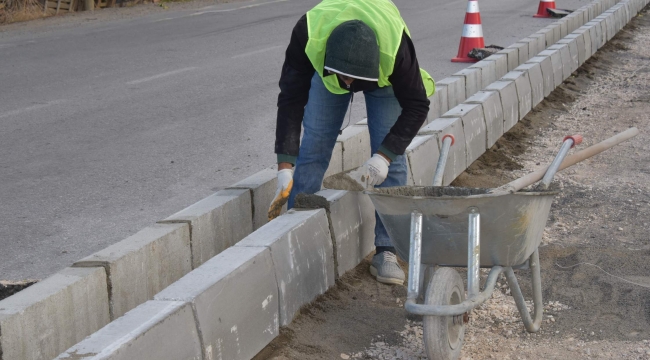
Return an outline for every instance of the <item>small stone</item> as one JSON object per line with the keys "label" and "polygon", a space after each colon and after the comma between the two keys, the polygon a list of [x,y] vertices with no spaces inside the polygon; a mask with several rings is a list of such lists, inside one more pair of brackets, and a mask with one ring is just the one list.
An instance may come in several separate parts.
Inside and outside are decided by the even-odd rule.
{"label": "small stone", "polygon": [[595,334],[593,331],[589,334],[592,336],[596,335]]}
{"label": "small stone", "polygon": [[646,351],[645,350],[641,348],[638,348],[636,349],[637,353],[642,354]]}
{"label": "small stone", "polygon": [[341,359],[350,359],[350,356],[346,354],[342,353],[340,355]]}
{"label": "small stone", "polygon": [[618,227],[618,231],[623,231],[623,228],[622,227]]}
{"label": "small stone", "polygon": [[551,318],[551,320],[550,318],[551,322],[555,322],[556,321],[555,318]]}

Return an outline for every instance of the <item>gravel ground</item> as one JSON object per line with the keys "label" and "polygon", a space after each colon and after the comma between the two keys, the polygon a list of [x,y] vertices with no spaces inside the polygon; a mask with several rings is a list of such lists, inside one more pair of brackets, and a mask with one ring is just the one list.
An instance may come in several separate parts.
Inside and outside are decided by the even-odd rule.
{"label": "gravel ground", "polygon": [[[453,185],[472,187],[495,187],[537,169],[551,161],[565,135],[578,133],[584,136],[583,148],[608,138],[634,125],[642,132],[638,137],[556,175],[556,185],[561,190],[554,202],[540,249],[545,310],[542,330],[536,334],[526,333],[505,281],[502,277],[491,299],[472,312],[467,329],[461,359],[650,359],[650,240],[647,235],[649,228],[650,194],[650,19],[646,9],[569,79],[457,179]],[[402,306],[407,291],[401,286],[387,286],[376,283],[368,273],[367,260],[338,281],[337,286],[308,306],[290,326],[283,328],[279,337],[258,355],[257,359],[425,359],[420,318],[405,315]],[[517,275],[526,297],[531,298],[528,271],[518,271]]]}

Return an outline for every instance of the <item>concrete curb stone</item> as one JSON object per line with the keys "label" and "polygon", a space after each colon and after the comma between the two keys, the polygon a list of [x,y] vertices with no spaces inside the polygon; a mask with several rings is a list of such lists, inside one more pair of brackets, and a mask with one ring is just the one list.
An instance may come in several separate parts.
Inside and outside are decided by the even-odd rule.
{"label": "concrete curb stone", "polygon": [[467,168],[466,143],[461,118],[439,118],[434,120],[429,124],[418,131],[418,135],[434,135],[440,149],[442,142],[442,138],[449,133],[455,137],[455,143],[450,149],[443,176],[443,185],[445,186],[449,184]]}
{"label": "concrete curb stone", "polygon": [[430,135],[422,136],[419,135],[415,137],[407,148],[406,152],[409,171],[407,184],[413,186],[431,186],[433,182],[433,178],[437,162],[440,155],[437,141],[434,136]]}
{"label": "concrete curb stone", "polygon": [[191,306],[185,302],[163,301],[148,301],[130,311],[124,316],[112,322],[58,356],[55,360],[88,360],[92,359],[113,360],[155,360],[164,359],[187,360],[199,360],[203,358],[199,337]]}
{"label": "concrete curb stone", "polygon": [[[233,185],[225,189],[248,189],[251,195],[253,207],[252,209],[253,223],[253,229],[254,231],[268,222],[268,210],[269,206],[273,200],[277,186],[277,169],[267,168],[256,173],[240,181]],[[286,206],[282,209],[282,213],[286,212]]]}
{"label": "concrete curb stone", "polygon": [[466,100],[466,103],[472,104],[473,103],[480,104],[482,107],[485,120],[487,135],[486,142],[487,140],[486,150],[492,147],[504,133],[503,129],[504,123],[503,111],[499,93],[495,91],[481,91]]}
{"label": "concrete curb stone", "polygon": [[615,18],[613,13],[609,12],[605,12],[606,16],[605,21],[607,28],[607,41],[609,41],[614,37],[616,33],[615,24]]}
{"label": "concrete curb stone", "polygon": [[572,73],[572,60],[568,44],[557,44],[552,46],[547,50],[556,50],[560,52],[562,62],[563,72],[563,80],[564,80],[570,77]]}
{"label": "concrete curb stone", "polygon": [[553,28],[549,26],[548,26],[533,34],[535,35],[544,37],[544,49],[540,50],[543,51],[549,45],[554,43],[553,38]]}
{"label": "concrete curb stone", "polygon": [[600,48],[606,44],[608,40],[608,34],[607,36],[608,28],[606,18],[607,17],[602,15],[596,18],[600,23],[601,35],[601,40],[599,48]]}
{"label": "concrete curb stone", "polygon": [[279,334],[279,319],[278,284],[276,280],[273,262],[269,248],[263,247],[240,247],[234,246],[215,256],[155,296],[153,300],[164,301],[178,301],[187,302],[191,304],[201,341],[204,359],[225,359],[242,360],[252,358]]}
{"label": "concrete curb stone", "polygon": [[[537,40],[536,38],[534,39],[529,36],[516,41],[518,42],[516,43],[522,43],[527,44],[526,49],[527,47],[526,57],[530,58],[536,54],[537,44]],[[520,56],[520,65],[521,63],[522,58]]]}
{"label": "concrete curb stone", "polygon": [[[495,63],[495,81],[500,78],[508,72],[508,54],[501,54],[497,53],[490,56],[482,61],[487,61]],[[490,84],[489,83],[484,85],[484,87]]]}
{"label": "concrete curb stone", "polygon": [[508,47],[501,50],[496,53],[498,54],[502,54],[507,56],[507,71],[511,71],[519,65],[519,49],[517,48],[512,48]]}
{"label": "concrete curb stone", "polygon": [[515,71],[519,71],[527,73],[530,82],[531,92],[532,108],[536,107],[544,98],[544,79],[541,67],[539,63],[533,63],[529,63],[523,64],[516,68]]}
{"label": "concrete curb stone", "polygon": [[362,165],[371,157],[370,138],[367,127],[359,126],[351,126],[344,129],[337,139],[337,143],[341,143],[342,155],[343,171],[346,171],[354,169]]}
{"label": "concrete curb stone", "polygon": [[325,173],[325,177],[339,173],[343,171],[343,154],[342,143],[337,142],[333,149],[332,154],[328,168]]}
{"label": "concrete curb stone", "polygon": [[561,28],[560,24],[557,24],[553,23],[556,25],[550,25],[553,29],[553,42],[547,45],[547,48],[552,45],[558,41],[562,38],[561,33]]}
{"label": "concrete curb stone", "polygon": [[481,74],[480,89],[497,80],[496,73],[496,63],[493,61],[482,60],[469,67],[471,68],[475,68],[479,69]]}
{"label": "concrete curb stone", "polygon": [[568,36],[558,42],[557,44],[564,44],[568,46],[571,61],[570,64],[570,68],[571,74],[578,69],[580,65],[579,60],[579,54],[577,42],[577,38],[569,38]]}
{"label": "concrete curb stone", "polygon": [[528,73],[519,71],[511,71],[502,78],[503,81],[507,81],[509,80],[514,82],[516,87],[517,92],[517,96],[519,104],[519,116],[518,120],[522,120],[528,112],[532,111],[532,91],[529,78]]}
{"label": "concrete curb stone", "polygon": [[544,34],[536,33],[529,36],[537,40],[537,48],[530,57],[532,57],[531,58],[535,56],[540,52],[546,49],[546,37]]}
{"label": "concrete curb stone", "polygon": [[568,33],[568,19],[565,18],[556,22],[559,26],[560,30],[560,39],[564,38]]}
{"label": "concrete curb stone", "polygon": [[300,307],[313,301],[317,296],[326,292],[328,288],[335,284],[335,267],[333,255],[333,244],[325,209],[316,210],[290,211],[241,240],[234,248],[245,247],[268,248],[272,257],[275,276],[278,284],[280,326],[288,325],[298,313]]}
{"label": "concrete curb stone", "polygon": [[7,360],[20,359],[51,359],[101,328],[110,322],[107,287],[107,278],[104,268],[66,268],[43,280],[5,299],[0,302],[0,347],[2,358]]}
{"label": "concrete curb stone", "polygon": [[590,26],[592,30],[593,28],[593,33],[596,36],[592,36],[593,50],[594,55],[601,46],[602,48],[602,43],[603,37],[602,32],[602,28],[600,24],[600,20],[594,19],[589,23],[586,25]]}
{"label": "concrete curb stone", "polygon": [[518,53],[517,63],[515,67],[522,63],[523,63],[529,59],[529,43],[527,42],[518,42],[506,47],[513,49],[517,49]]}
{"label": "concrete curb stone", "polygon": [[564,79],[563,74],[563,66],[562,61],[561,54],[559,50],[546,50],[537,55],[539,56],[543,56],[551,58],[551,63],[553,70],[553,82],[554,84],[553,89],[558,86],[562,83]]}
{"label": "concrete curb stone", "polygon": [[504,120],[503,131],[504,133],[510,130],[519,120],[519,104],[515,82],[509,81],[496,81],[488,86],[485,90],[498,92],[500,97],[503,113]]}
{"label": "concrete curb stone", "polygon": [[341,275],[354,268],[369,254],[375,249],[374,241],[375,237],[374,232],[376,220],[374,207],[368,195],[358,192],[324,189],[315,194],[325,198],[329,203],[329,217],[331,228],[336,245],[336,256],[337,274]]}
{"label": "concrete curb stone", "polygon": [[427,124],[432,119],[434,119],[438,117],[448,110],[447,85],[442,85],[436,82],[436,90],[434,94],[429,98],[430,102],[430,111],[429,109]]}
{"label": "concrete curb stone", "polygon": [[573,33],[568,35],[567,39],[576,39],[577,48],[578,68],[586,61],[586,45],[585,41],[584,32],[580,32],[579,30],[575,30]]}
{"label": "concrete curb stone", "polygon": [[[591,47],[592,46],[591,37],[588,26],[583,26],[575,31],[574,34],[580,35],[578,42],[578,47],[580,52],[579,54],[579,58],[581,62],[581,66],[585,62],[592,56],[592,52]],[[582,38],[582,43],[581,42],[580,38]],[[581,50],[581,44],[583,49]]]}
{"label": "concrete curb stone", "polygon": [[209,259],[230,247],[252,232],[252,205],[250,192],[246,189],[237,189],[233,190],[222,190],[195,203],[158,223],[189,223],[192,254],[192,267],[196,268]]}
{"label": "concrete curb stone", "polygon": [[448,109],[452,108],[460,103],[466,99],[465,80],[465,76],[453,76],[442,79],[436,83],[447,87]]}
{"label": "concrete curb stone", "polygon": [[548,97],[555,87],[555,78],[551,57],[549,56],[537,56],[530,59],[527,63],[528,64],[534,63],[539,65],[542,73],[543,81],[543,97]]}
{"label": "concrete curb stone", "polygon": [[443,118],[461,118],[466,146],[467,164],[468,166],[482,155],[486,151],[487,137],[487,132],[483,110],[481,104],[471,104],[463,103],[451,109],[443,115]]}
{"label": "concrete curb stone", "polygon": [[146,228],[123,240],[74,263],[73,267],[101,267],[106,269],[109,287],[109,301],[111,320],[118,318],[128,311],[149,300],[156,294],[192,270],[189,224],[157,224]]}
{"label": "concrete curb stone", "polygon": [[465,93],[463,99],[459,103],[463,101],[474,93],[478,91],[482,88],[481,82],[482,76],[480,68],[473,68],[469,67],[457,72],[451,75],[454,77],[460,77],[464,78],[465,86]]}

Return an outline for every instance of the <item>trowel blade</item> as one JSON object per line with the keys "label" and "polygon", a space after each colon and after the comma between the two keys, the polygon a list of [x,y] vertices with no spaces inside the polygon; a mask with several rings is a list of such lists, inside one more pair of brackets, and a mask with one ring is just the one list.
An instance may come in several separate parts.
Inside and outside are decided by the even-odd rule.
{"label": "trowel blade", "polygon": [[364,172],[359,169],[355,169],[345,172],[343,172],[332,175],[324,179],[323,186],[328,189],[340,190],[355,191],[363,191],[367,189],[366,176]]}

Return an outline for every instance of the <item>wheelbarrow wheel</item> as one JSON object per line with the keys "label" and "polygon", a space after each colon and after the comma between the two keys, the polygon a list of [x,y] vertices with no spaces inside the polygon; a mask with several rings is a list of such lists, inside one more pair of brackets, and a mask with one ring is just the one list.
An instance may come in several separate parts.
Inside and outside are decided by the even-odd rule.
{"label": "wheelbarrow wheel", "polygon": [[[424,316],[423,319],[424,340],[426,352],[429,359],[434,360],[453,360],[459,358],[463,343],[465,328],[463,314],[456,316]],[[464,288],[462,279],[458,272],[450,268],[444,267],[437,269],[429,281],[426,292],[425,299],[425,305],[452,305],[461,303],[465,298]]]}

